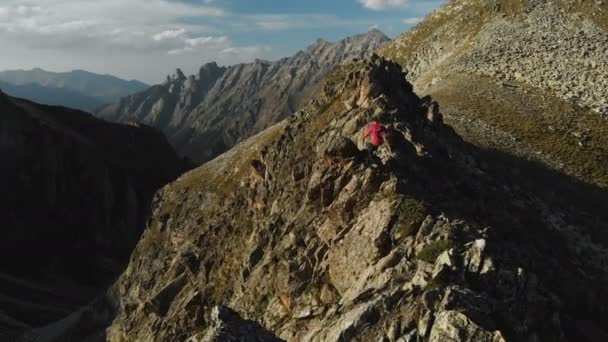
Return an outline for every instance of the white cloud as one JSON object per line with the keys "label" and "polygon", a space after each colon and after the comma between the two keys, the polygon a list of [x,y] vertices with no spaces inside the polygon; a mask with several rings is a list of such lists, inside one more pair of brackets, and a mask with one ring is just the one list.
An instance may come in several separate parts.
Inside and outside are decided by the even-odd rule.
{"label": "white cloud", "polygon": [[402,22],[407,25],[414,25],[422,21],[424,19],[421,17],[411,17],[403,20]]}
{"label": "white cloud", "polygon": [[[94,62],[97,67],[89,67],[94,71],[113,72],[124,66],[111,65],[109,56],[116,56],[114,63],[123,59],[127,64],[139,60],[141,65],[132,65],[127,71],[142,69],[140,74],[131,73],[127,76],[152,81],[155,72],[164,73],[167,62],[193,71],[206,61],[217,60],[221,63],[236,63],[269,56],[268,48],[256,46],[239,46],[209,24],[232,15],[217,6],[220,1],[201,1],[197,4],[168,0],[102,0],[94,1],[72,0],[0,0],[0,43],[4,56],[11,55],[13,60],[2,59],[1,69],[15,64],[21,67],[38,66],[57,69],[86,68]],[[224,58],[226,49],[236,49],[242,54],[219,60]],[[178,57],[167,57],[168,53]],[[151,71],[145,73],[145,66]]]}
{"label": "white cloud", "polygon": [[378,11],[392,9],[403,9],[409,6],[409,0],[358,0],[361,4],[367,8]]}
{"label": "white cloud", "polygon": [[249,56],[259,56],[255,58],[269,59],[268,58],[273,50],[267,46],[256,46],[254,47],[233,47],[227,48],[221,51],[220,52],[220,56],[230,59],[238,58],[238,56],[246,55]]}
{"label": "white cloud", "polygon": [[347,27],[358,28],[362,30],[377,23],[369,19],[364,18],[360,19],[345,18],[329,14],[288,14],[267,14],[245,15],[240,16],[238,21],[230,24],[235,30],[248,32],[252,30],[267,31],[307,30],[311,29],[328,28],[342,28]]}
{"label": "white cloud", "polygon": [[254,15],[244,16],[242,19],[246,22],[243,22],[245,30],[251,30],[253,28],[263,31],[283,31],[293,29],[298,29],[314,27],[318,27],[319,23],[323,22],[328,23],[335,22],[334,17],[329,15],[315,14],[306,15],[296,14],[263,14],[259,15]]}
{"label": "white cloud", "polygon": [[208,36],[206,37],[201,37],[184,39],[185,46],[181,48],[170,50],[168,53],[172,55],[176,54],[180,54],[186,52],[194,51],[198,49],[202,49],[216,51],[222,51],[232,46],[232,44],[228,38],[224,36],[218,37]]}
{"label": "white cloud", "polygon": [[[184,17],[207,18],[224,16],[223,10],[215,7],[188,4],[163,0],[109,0],[84,2],[79,0],[5,0],[0,7],[0,39],[15,41],[33,48],[98,48],[106,51],[113,48],[120,49],[152,50],[165,48],[164,44],[157,43],[187,35],[192,38],[202,35],[208,28],[203,25],[180,25],[179,20]],[[186,47],[185,37],[181,40]]]}
{"label": "white cloud", "polygon": [[260,20],[254,23],[260,29],[266,31],[280,31],[287,30],[293,28],[293,23],[291,23],[287,20],[275,19],[270,19],[266,20]]}
{"label": "white cloud", "polygon": [[180,29],[171,29],[163,31],[152,36],[155,41],[160,41],[168,39],[173,39],[184,36],[185,32],[187,31],[183,28],[178,28]]}

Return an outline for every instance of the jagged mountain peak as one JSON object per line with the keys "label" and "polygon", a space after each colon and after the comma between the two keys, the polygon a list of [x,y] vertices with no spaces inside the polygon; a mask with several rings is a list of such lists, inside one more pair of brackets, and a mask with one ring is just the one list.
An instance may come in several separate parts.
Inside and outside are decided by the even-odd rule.
{"label": "jagged mountain peak", "polygon": [[188,78],[186,76],[180,68],[177,68],[173,74],[171,74],[167,75],[166,79],[166,83],[168,84],[170,83],[177,82],[179,83],[184,81]]}
{"label": "jagged mountain peak", "polygon": [[256,58],[254,61],[254,64],[263,64],[267,65],[272,63],[271,61],[263,59]]}
{"label": "jagged mountain peak", "polygon": [[345,45],[358,46],[373,45],[379,47],[391,40],[378,29],[371,29],[369,32],[348,37],[332,43],[322,38],[317,39],[315,43],[309,46],[305,51],[310,54],[318,54],[327,49],[334,49],[338,46]]}
{"label": "jagged mountain peak", "polygon": [[[153,249],[160,248],[160,261],[175,253],[182,255],[182,245],[170,250],[160,247],[165,239],[171,240],[174,234],[198,240],[198,234],[206,234],[205,244],[218,244],[204,254],[216,260],[204,266],[211,272],[207,280],[210,285],[205,295],[212,306],[230,302],[237,304],[239,313],[247,306],[248,316],[260,321],[260,309],[271,314],[264,326],[282,337],[303,338],[307,332],[312,339],[331,340],[333,335],[339,336],[343,328],[325,329],[315,332],[306,328],[296,331],[288,326],[281,332],[277,321],[290,310],[300,310],[301,302],[296,296],[304,289],[291,280],[288,271],[274,261],[262,262],[255,256],[259,271],[252,265],[240,275],[254,283],[266,282],[277,286],[277,295],[288,299],[282,300],[274,294],[274,285],[236,294],[233,300],[228,299],[235,283],[224,276],[240,269],[241,257],[259,240],[255,239],[236,249],[226,249],[233,237],[224,232],[221,240],[205,233],[206,228],[197,229],[186,216],[196,201],[190,195],[204,191],[200,199],[201,217],[217,217],[214,213],[224,205],[235,210],[232,225],[235,234],[246,238],[258,234],[257,229],[271,222],[291,222],[294,227],[273,237],[267,231],[261,239],[268,240],[268,253],[282,244],[280,235],[290,239],[304,239],[301,243],[310,244],[311,251],[323,244],[313,232],[331,228],[320,227],[326,214],[324,208],[365,205],[382,186],[389,193],[395,190],[397,180],[380,171],[376,172],[354,143],[368,121],[380,117],[406,135],[395,137],[395,151],[400,160],[418,164],[417,158],[428,159],[422,144],[435,136],[450,135],[436,115],[428,115],[431,104],[415,96],[402,74],[400,66],[376,57],[339,68],[328,77],[312,102],[289,119],[254,136],[216,159],[185,175],[160,192],[154,218],[169,214],[173,223],[167,226],[154,219],[150,229],[135,252],[132,266],[115,286],[116,293],[131,293],[140,281],[139,277],[154,279],[153,271],[145,265],[134,266]],[[147,330],[151,321],[131,309],[131,297],[122,299],[120,312],[109,332],[110,339],[120,336],[145,340],[154,334],[155,338],[178,339],[208,335],[214,319],[204,307],[191,301],[188,307],[201,313],[200,317],[205,323],[191,330]],[[314,285],[313,293],[324,288],[324,301],[337,302],[346,285],[346,274],[338,274],[338,262],[325,271],[325,277],[333,277],[332,283]],[[152,289],[140,289],[152,295],[164,280],[176,286],[175,290],[187,298],[193,293],[171,280],[177,273],[151,281]],[[344,191],[356,191],[357,183],[367,192],[349,193],[334,197],[329,192],[332,185],[323,183],[336,175],[344,179],[329,181],[341,187],[351,182]],[[383,201],[378,196],[371,212],[393,209],[393,200]],[[262,267],[271,267],[273,278],[262,280]],[[273,298],[267,303],[254,303],[252,298],[269,295]],[[377,252],[354,258],[355,264],[364,263]],[[248,229],[239,219],[250,215],[254,218]],[[303,235],[304,222],[316,221],[308,228],[312,232]],[[181,309],[174,306],[173,317],[182,317]],[[326,323],[333,322],[339,316],[331,314]],[[283,252],[296,251],[294,244]],[[364,272],[364,268],[354,271],[346,262],[349,271]],[[317,280],[300,278],[312,284]],[[179,210],[173,206],[178,202],[182,203]],[[230,250],[234,257],[223,254]],[[304,187],[299,195],[298,184]],[[338,251],[332,258],[341,258]],[[407,169],[415,170],[417,166],[411,165]],[[211,219],[204,224],[215,225]],[[276,256],[283,260],[282,251]],[[160,301],[174,300],[166,297]],[[167,326],[174,324],[169,320]]]}
{"label": "jagged mountain peak", "polygon": [[219,66],[216,61],[213,61],[206,63],[200,68],[203,69],[212,69],[219,68]]}
{"label": "jagged mountain peak", "polygon": [[379,37],[383,39],[389,39],[384,32],[379,29],[374,27],[369,30],[367,34],[369,36],[375,37]]}
{"label": "jagged mountain peak", "polygon": [[[589,336],[591,341],[604,338],[605,314],[591,314],[606,307],[597,305],[606,282],[604,247],[576,249],[585,233],[603,235],[600,223],[583,212],[593,210],[584,203],[566,204],[551,193],[557,183],[566,192],[576,189],[565,177],[528,162],[470,146],[442,121],[438,105],[429,98],[417,97],[398,65],[376,56],[336,68],[310,103],[293,116],[247,140],[212,161],[188,173],[159,192],[150,224],[132,257],[131,264],[112,290],[120,297],[119,313],[108,333],[109,338],[188,340],[210,336],[218,323],[216,313],[226,305],[285,340],[341,341],[351,339],[396,341],[404,336],[424,341],[494,341],[537,339],[563,341]],[[361,149],[360,135],[374,118],[392,129],[386,144],[372,154]],[[548,187],[527,178],[552,179]],[[238,331],[239,323],[225,322],[227,330]],[[583,306],[577,296],[589,296]],[[560,265],[560,272],[554,272],[552,265]],[[548,322],[544,317],[560,317]]]}
{"label": "jagged mountain peak", "polygon": [[185,79],[186,77],[182,70],[179,68],[177,68],[175,74],[175,75],[181,79]]}

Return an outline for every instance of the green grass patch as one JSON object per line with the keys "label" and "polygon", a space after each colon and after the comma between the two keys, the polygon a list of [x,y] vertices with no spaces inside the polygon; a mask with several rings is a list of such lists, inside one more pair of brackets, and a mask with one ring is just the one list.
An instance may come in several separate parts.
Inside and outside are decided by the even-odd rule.
{"label": "green grass patch", "polygon": [[438,240],[430,243],[423,247],[423,248],[417,255],[417,259],[430,263],[435,263],[436,259],[445,251],[448,250],[454,246],[453,242],[449,240]]}
{"label": "green grass patch", "polygon": [[[536,90],[529,87],[527,95],[519,88],[514,90],[496,85],[492,80],[480,77],[460,75],[444,81],[445,85],[431,92],[433,97],[442,107],[455,109],[461,117],[480,121],[498,130],[518,137],[520,146],[526,146],[528,150],[524,156],[528,159],[538,160],[538,156],[533,152],[539,151],[549,159],[563,163],[563,171],[588,183],[604,188],[608,187],[608,122],[595,113],[556,98],[545,97]],[[502,142],[496,140],[494,134],[482,131],[470,130],[466,127],[461,127],[459,121],[453,121],[448,117],[445,122],[455,126],[456,130],[467,140],[483,147],[494,148],[516,155],[521,155],[520,151],[514,151],[510,145],[503,146]],[[579,139],[573,136],[573,132],[586,132],[590,137],[581,148],[578,143]]]}
{"label": "green grass patch", "polygon": [[279,123],[236,146],[224,154],[183,176],[181,180],[171,184],[174,191],[178,191],[184,189],[194,189],[212,192],[223,197],[228,197],[238,188],[240,181],[244,179],[249,171],[251,162],[255,159],[259,158],[259,154],[262,149],[276,143],[283,134],[285,125],[284,123]]}
{"label": "green grass patch", "polygon": [[393,231],[393,238],[397,241],[416,234],[419,228],[427,216],[427,209],[424,203],[413,198],[405,197],[402,201],[397,210],[397,222]]}

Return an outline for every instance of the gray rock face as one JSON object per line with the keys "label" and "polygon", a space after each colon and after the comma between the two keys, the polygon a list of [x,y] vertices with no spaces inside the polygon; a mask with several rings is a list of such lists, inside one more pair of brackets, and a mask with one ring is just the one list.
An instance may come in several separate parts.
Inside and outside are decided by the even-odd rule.
{"label": "gray rock face", "polygon": [[[599,341],[606,337],[606,299],[602,296],[608,283],[608,240],[602,232],[608,221],[605,192],[593,201],[601,207],[571,200],[579,186],[565,176],[513,157],[493,155],[464,142],[450,127],[442,123],[440,109],[429,99],[416,97],[397,64],[376,57],[340,67],[328,76],[314,99],[295,115],[247,140],[203,166],[188,173],[161,190],[154,201],[154,215],[129,264],[111,291],[118,302],[118,315],[107,331],[109,341],[166,341],[199,338],[219,329],[214,307],[226,305],[248,320],[255,321],[279,338],[291,341]],[[374,153],[350,151],[371,119],[378,118],[392,129],[391,148],[381,147]],[[554,180],[547,188],[524,181],[532,175]],[[551,192],[556,186],[563,190],[561,198]],[[491,155],[495,165],[481,167]],[[241,332],[240,323],[229,331]]]}
{"label": "gray rock face", "polygon": [[214,63],[203,65],[198,75],[187,77],[179,70],[163,84],[155,86],[144,92],[123,99],[98,111],[98,117],[117,122],[140,121],[161,129],[179,153],[197,162],[207,161],[227,150],[236,143],[282,120],[304,105],[318,89],[323,76],[335,66],[351,60],[367,56],[390,40],[385,35],[375,29],[366,34],[352,37],[333,43],[319,40],[315,44],[293,56],[274,62],[260,61],[228,67],[220,67]]}
{"label": "gray rock face", "polygon": [[489,332],[480,328],[465,315],[454,311],[443,311],[436,317],[429,337],[429,341],[434,342],[451,342],[468,341],[491,342],[506,342],[505,338],[498,332]]}
{"label": "gray rock face", "polygon": [[211,316],[211,321],[209,329],[205,332],[189,338],[186,342],[281,342],[282,340],[277,338],[255,322],[243,320],[235,311],[223,306],[217,306],[212,309]]}
{"label": "gray rock face", "polygon": [[2,219],[2,237],[0,244],[0,337],[3,330],[22,330],[43,325],[64,317],[99,294],[121,270],[145,226],[152,197],[156,190],[179,175],[182,162],[160,132],[146,126],[126,126],[108,123],[81,112],[58,107],[48,107],[0,94],[0,189],[0,215]]}

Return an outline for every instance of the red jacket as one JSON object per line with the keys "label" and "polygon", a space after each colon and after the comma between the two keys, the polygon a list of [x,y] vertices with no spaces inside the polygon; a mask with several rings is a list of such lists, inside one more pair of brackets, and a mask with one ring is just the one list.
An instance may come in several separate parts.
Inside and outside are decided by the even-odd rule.
{"label": "red jacket", "polygon": [[387,131],[387,128],[378,122],[373,122],[366,130],[364,135],[364,139],[368,138],[366,137],[371,137],[371,144],[375,146],[380,146],[384,141],[382,134],[383,133]]}

